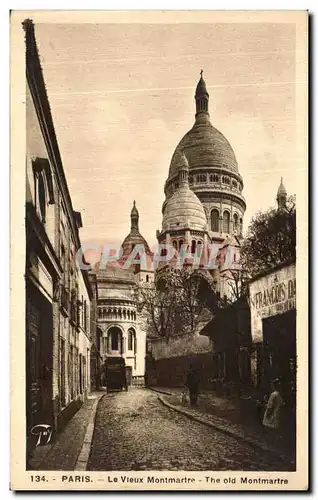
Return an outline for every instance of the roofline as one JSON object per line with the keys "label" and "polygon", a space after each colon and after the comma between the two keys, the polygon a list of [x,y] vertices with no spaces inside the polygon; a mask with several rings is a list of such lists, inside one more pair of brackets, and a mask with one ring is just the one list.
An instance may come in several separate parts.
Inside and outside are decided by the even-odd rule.
{"label": "roofline", "polygon": [[65,203],[71,225],[72,233],[78,249],[81,245],[78,230],[74,217],[74,212],[72,202],[65,175],[59,148],[55,131],[51,110],[47,93],[36,40],[34,30],[34,22],[30,19],[25,19],[22,24],[25,32],[26,56],[26,76],[32,97],[33,102],[45,144],[49,157],[50,162],[57,175],[57,179],[63,199]]}
{"label": "roofline", "polygon": [[293,259],[292,259],[276,265],[266,270],[262,271],[249,280],[249,283],[252,283],[265,276],[279,270],[292,265],[296,265],[296,261]]}
{"label": "roofline", "polygon": [[91,283],[89,278],[89,274],[87,270],[81,269],[81,271],[83,278],[87,291],[88,294],[91,301],[93,298],[93,291]]}

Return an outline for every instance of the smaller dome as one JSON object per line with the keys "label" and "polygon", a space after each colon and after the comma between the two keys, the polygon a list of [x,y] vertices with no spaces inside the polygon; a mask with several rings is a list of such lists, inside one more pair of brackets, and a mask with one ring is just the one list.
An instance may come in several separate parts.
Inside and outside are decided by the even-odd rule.
{"label": "smaller dome", "polygon": [[143,245],[146,253],[150,251],[148,244],[144,237],[140,234],[139,229],[139,213],[137,209],[135,199],[133,205],[130,216],[131,222],[131,229],[129,234],[127,235],[122,244],[123,252],[124,255],[130,254],[136,245]]}
{"label": "smaller dome", "polygon": [[104,268],[100,268],[99,263],[96,267],[97,277],[98,281],[121,282],[125,283],[134,284],[135,280],[133,272],[130,268],[127,269],[123,267],[123,263],[118,260],[113,262],[108,262]]}
{"label": "smaller dome", "polygon": [[137,245],[143,245],[145,250],[145,252],[149,252],[150,250],[147,242],[144,237],[140,234],[138,230],[134,229],[132,229],[128,236],[127,235],[122,244],[123,251],[124,255],[128,253],[131,253],[132,249]]}
{"label": "smaller dome", "polygon": [[167,202],[163,216],[162,227],[164,232],[173,229],[190,228],[194,230],[205,231],[207,227],[207,221],[205,212],[202,204],[196,194],[189,188],[188,179],[188,172],[189,168],[187,159],[183,152],[177,158],[179,174],[179,187]]}

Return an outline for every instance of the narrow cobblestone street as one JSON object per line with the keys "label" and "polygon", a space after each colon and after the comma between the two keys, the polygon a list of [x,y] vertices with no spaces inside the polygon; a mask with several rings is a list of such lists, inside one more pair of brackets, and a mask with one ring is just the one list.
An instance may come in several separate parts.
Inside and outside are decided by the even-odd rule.
{"label": "narrow cobblestone street", "polygon": [[277,457],[255,449],[251,446],[217,431],[198,423],[163,406],[158,399],[158,395],[146,389],[131,388],[128,392],[115,393],[106,395],[100,400],[97,411],[95,428],[87,471],[134,470],[249,470],[280,471],[287,470],[287,466],[279,461]]}

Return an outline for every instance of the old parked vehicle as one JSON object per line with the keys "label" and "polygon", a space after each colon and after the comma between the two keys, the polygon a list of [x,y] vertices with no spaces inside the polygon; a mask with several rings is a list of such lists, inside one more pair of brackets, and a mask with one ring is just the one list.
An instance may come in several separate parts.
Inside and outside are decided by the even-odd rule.
{"label": "old parked vehicle", "polygon": [[105,360],[104,364],[106,385],[107,392],[116,391],[125,389],[127,392],[128,388],[126,373],[125,360],[121,357],[110,357]]}

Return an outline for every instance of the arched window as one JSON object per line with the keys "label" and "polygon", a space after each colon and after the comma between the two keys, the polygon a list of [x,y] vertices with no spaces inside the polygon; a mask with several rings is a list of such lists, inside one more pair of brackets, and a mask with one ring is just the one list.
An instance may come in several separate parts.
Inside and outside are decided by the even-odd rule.
{"label": "arched window", "polygon": [[197,183],[205,183],[206,181],[206,174],[198,174],[197,177]]}
{"label": "arched window", "polygon": [[210,175],[210,182],[217,182],[215,183],[219,182],[219,176],[217,174],[214,174]]}
{"label": "arched window", "polygon": [[236,231],[238,231],[238,215],[235,213],[233,217],[234,229]]}
{"label": "arched window", "polygon": [[200,257],[202,254],[202,243],[200,240],[197,242],[196,255]]}
{"label": "arched window", "polygon": [[117,351],[119,350],[120,332],[118,328],[111,328],[110,333],[109,331],[111,342],[110,341],[111,346],[111,350],[113,351]]}
{"label": "arched window", "polygon": [[225,176],[222,177],[222,182],[225,184],[230,185],[230,178]]}
{"label": "arched window", "polygon": [[228,233],[229,233],[230,217],[230,215],[228,211],[224,211],[223,216],[223,232]]}
{"label": "arched window", "polygon": [[214,209],[211,212],[211,231],[216,232],[220,231],[219,230],[219,214],[218,210]]}
{"label": "arched window", "polygon": [[174,248],[177,249],[177,245],[178,247],[177,242],[176,240],[175,240],[174,239],[172,243]]}
{"label": "arched window", "polygon": [[150,282],[149,281],[149,276],[147,273],[146,278],[146,283]]}
{"label": "arched window", "polygon": [[182,240],[181,238],[179,241],[179,250],[180,250],[184,242],[183,238]]}
{"label": "arched window", "polygon": [[191,254],[194,254],[196,251],[196,241],[194,240],[192,240],[191,247]]}
{"label": "arched window", "polygon": [[129,351],[133,351],[134,349],[134,345],[135,333],[133,329],[129,329],[128,334],[128,349]]}

